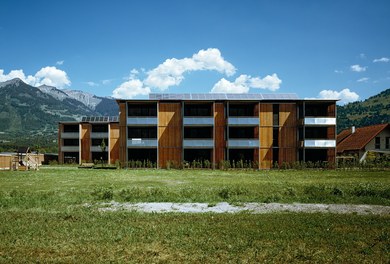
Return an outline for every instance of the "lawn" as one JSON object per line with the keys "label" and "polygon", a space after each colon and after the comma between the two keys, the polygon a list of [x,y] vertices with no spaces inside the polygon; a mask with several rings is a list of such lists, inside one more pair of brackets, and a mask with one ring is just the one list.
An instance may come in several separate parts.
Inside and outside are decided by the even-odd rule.
{"label": "lawn", "polygon": [[0,172],[0,263],[50,262],[59,263],[105,263],[109,262],[120,263],[170,263],[197,262],[214,263],[299,262],[386,263],[390,262],[390,216],[293,213],[251,214],[247,213],[227,214],[154,214],[130,212],[99,212],[93,207],[84,207],[85,203],[93,204],[113,200],[121,202],[204,202],[212,204],[223,201],[231,203],[250,202],[266,202],[341,203],[390,205],[390,182],[389,171],[322,171],[318,170],[290,171],[146,170],[81,170],[73,167],[47,168],[39,171],[19,172]]}

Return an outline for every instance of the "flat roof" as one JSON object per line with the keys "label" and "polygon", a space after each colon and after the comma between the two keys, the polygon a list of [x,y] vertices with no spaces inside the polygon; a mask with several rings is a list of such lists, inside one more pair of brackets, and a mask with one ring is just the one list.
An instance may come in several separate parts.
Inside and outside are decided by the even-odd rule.
{"label": "flat roof", "polygon": [[214,100],[237,100],[242,101],[265,100],[300,100],[296,93],[271,93],[267,94],[263,93],[250,94],[224,93],[184,93],[180,94],[168,93],[152,93],[148,95],[150,100],[191,100],[195,101]]}

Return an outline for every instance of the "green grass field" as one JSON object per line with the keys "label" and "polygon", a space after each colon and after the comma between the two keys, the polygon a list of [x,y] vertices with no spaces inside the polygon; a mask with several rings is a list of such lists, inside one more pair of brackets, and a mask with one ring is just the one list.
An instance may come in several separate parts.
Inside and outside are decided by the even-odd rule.
{"label": "green grass field", "polygon": [[390,177],[388,171],[322,171],[318,170],[286,171],[150,170],[82,170],[72,167],[47,168],[38,171],[20,172],[0,171],[0,263],[50,262],[55,263],[140,263],[181,263],[185,262],[222,263],[294,262],[349,263],[388,263],[390,259],[390,216],[293,213],[251,214],[247,213],[231,214],[181,214],[177,213],[165,214],[126,212],[98,212],[95,207],[84,207],[85,202],[92,204],[113,200],[120,202],[203,202],[211,204],[224,201],[231,203],[249,202],[314,203],[342,203],[390,205]]}

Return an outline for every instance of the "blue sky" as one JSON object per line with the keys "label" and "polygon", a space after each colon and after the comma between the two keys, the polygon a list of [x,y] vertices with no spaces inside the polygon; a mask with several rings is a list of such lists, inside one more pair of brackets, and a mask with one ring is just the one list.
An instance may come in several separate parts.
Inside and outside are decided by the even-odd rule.
{"label": "blue sky", "polygon": [[33,85],[47,84],[62,88],[81,90],[101,96],[112,96],[124,98],[145,98],[149,92],[182,93],[234,92],[257,93],[297,93],[301,98],[337,97],[342,99],[341,103],[365,99],[390,87],[390,0],[344,1],[340,0],[316,1],[252,1],[248,0],[232,1],[205,0],[157,1],[27,1],[1,0],[0,8],[0,82],[18,76]]}

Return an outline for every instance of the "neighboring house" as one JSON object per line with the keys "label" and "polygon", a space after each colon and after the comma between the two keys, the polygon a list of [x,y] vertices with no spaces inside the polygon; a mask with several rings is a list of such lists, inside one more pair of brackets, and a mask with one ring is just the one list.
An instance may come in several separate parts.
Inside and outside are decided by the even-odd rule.
{"label": "neighboring house", "polygon": [[85,118],[80,122],[59,122],[59,162],[63,163],[70,159],[78,163],[98,160],[102,153],[99,148],[102,137],[106,139],[108,153],[105,159],[112,163],[118,160],[125,166],[129,162],[137,160],[143,161],[148,160],[160,168],[164,168],[171,163],[179,165],[196,160],[208,161],[215,166],[226,160],[235,161],[251,161],[261,169],[270,169],[274,164],[290,163],[301,161],[325,161],[331,164],[335,163],[336,151],[336,99],[300,99],[294,94],[204,94],[150,94],[149,99],[117,100],[119,107],[119,119],[102,121],[95,118]]}
{"label": "neighboring house", "polygon": [[337,139],[337,155],[345,157],[350,156],[354,156],[361,161],[365,160],[366,156],[368,152],[374,152],[379,153],[390,154],[390,124],[389,123],[385,124],[375,125],[365,127],[357,128],[353,127],[345,130],[338,134]]}

